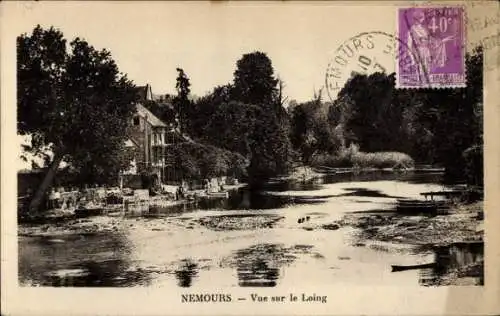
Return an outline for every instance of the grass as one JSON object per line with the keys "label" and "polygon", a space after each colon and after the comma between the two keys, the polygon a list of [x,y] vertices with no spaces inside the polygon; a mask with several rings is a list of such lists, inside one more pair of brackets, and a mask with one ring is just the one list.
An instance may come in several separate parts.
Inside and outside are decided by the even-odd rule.
{"label": "grass", "polygon": [[359,147],[355,145],[351,145],[350,147],[342,149],[335,155],[327,154],[323,154],[313,157],[312,162],[312,167],[319,167],[323,166],[333,168],[350,168],[348,167],[363,169],[383,169],[387,168],[396,169],[405,169],[414,167],[414,160],[407,154],[399,152],[379,152],[367,153],[359,151]]}

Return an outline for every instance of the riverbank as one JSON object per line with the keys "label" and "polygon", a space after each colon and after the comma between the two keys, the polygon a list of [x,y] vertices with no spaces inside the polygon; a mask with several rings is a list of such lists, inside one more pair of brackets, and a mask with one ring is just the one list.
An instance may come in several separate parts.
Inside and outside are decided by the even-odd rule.
{"label": "riverbank", "polygon": [[[18,236],[33,237],[54,237],[73,234],[91,234],[111,232],[117,232],[127,227],[127,225],[121,218],[110,216],[96,216],[92,217],[79,219],[67,217],[63,219],[60,219],[56,226],[54,223],[25,223],[18,225]],[[56,238],[53,242],[57,242]]]}
{"label": "riverbank", "polygon": [[316,166],[301,166],[294,168],[290,174],[277,177],[272,180],[285,181],[299,181],[306,182],[329,175],[340,174],[358,174],[363,173],[386,172],[400,173],[405,172],[435,172],[439,173],[445,170],[441,168],[416,168],[412,167],[406,168],[383,168],[361,167],[338,167]]}
{"label": "riverbank", "polygon": [[[142,271],[151,282],[163,286],[177,286],[177,276],[184,274],[185,261],[189,259],[193,285],[238,286],[250,279],[290,286],[305,279],[316,284],[335,282],[362,285],[394,286],[442,284],[480,284],[482,271],[483,243],[454,244],[440,248],[403,244],[410,239],[391,242],[372,241],[373,236],[363,235],[361,217],[396,216],[394,207],[398,199],[417,198],[423,192],[435,191],[441,188],[435,175],[377,172],[372,174],[327,175],[320,179],[307,182],[295,181],[280,183],[271,182],[260,190],[244,189],[231,192],[229,198],[203,198],[194,202],[166,208],[159,207],[129,208],[129,213],[121,210],[83,218],[74,217],[37,223],[23,223],[18,226],[21,280],[22,284],[74,284],[75,280],[64,277],[54,280],[53,276],[63,271],[79,269],[89,274],[77,282],[94,282],[97,277],[100,286],[139,285],[135,271]],[[392,272],[392,265],[430,264],[435,262],[437,268]],[[104,281],[99,279],[101,275],[111,276]],[[262,273],[266,266],[273,271]],[[294,259],[294,264],[281,262]],[[346,221],[351,215],[352,223]],[[357,223],[359,227],[349,226]]]}
{"label": "riverbank", "polygon": [[[195,203],[201,199],[224,198],[232,191],[246,187],[247,183],[240,183],[232,185],[224,185],[224,191],[206,193],[206,190],[189,190],[185,191],[185,197],[177,200],[173,199],[171,194],[164,194],[150,195],[139,203],[143,206],[167,208],[186,204]],[[75,215],[76,208],[51,209],[35,214],[20,213],[18,220],[19,223],[25,223],[42,224],[46,222],[50,222],[55,223],[73,219]],[[126,205],[121,202],[117,204],[105,204],[104,202],[96,204],[98,214],[105,214],[105,215],[123,212]],[[134,198],[128,200],[133,204],[135,203]],[[135,208],[132,204],[131,209]]]}
{"label": "riverbank", "polygon": [[457,204],[452,206],[448,215],[444,215],[432,217],[424,216],[402,216],[395,214],[374,214],[352,213],[345,215],[342,220],[337,223],[341,226],[351,226],[359,229],[359,233],[357,237],[361,240],[366,239],[420,245],[444,245],[459,242],[482,241],[483,235],[483,220],[479,219],[478,215],[483,209],[483,201],[467,204]]}
{"label": "riverbank", "polygon": [[[345,226],[350,226],[358,229],[354,235],[354,244],[363,245],[369,241],[376,241],[417,245],[427,248],[447,246],[460,243],[482,243],[484,235],[483,201],[470,204],[457,204],[451,207],[449,214],[435,217],[419,216],[401,216],[393,214],[357,214],[353,213],[345,215],[343,219],[332,225]],[[468,265],[449,270],[442,276],[432,281],[429,285],[477,285],[477,280],[484,276],[484,259]]]}
{"label": "riverbank", "polygon": [[316,170],[309,166],[300,166],[295,168],[287,175],[280,176],[275,178],[274,180],[283,181],[309,181],[326,175],[328,173]]}

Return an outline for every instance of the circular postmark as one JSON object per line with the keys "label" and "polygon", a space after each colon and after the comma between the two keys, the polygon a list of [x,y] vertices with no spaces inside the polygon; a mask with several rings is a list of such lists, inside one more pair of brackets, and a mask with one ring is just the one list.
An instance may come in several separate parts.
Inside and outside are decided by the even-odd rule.
{"label": "circular postmark", "polygon": [[[355,73],[366,74],[377,72],[391,73],[403,69],[410,67],[418,67],[414,63],[415,59],[412,50],[409,49],[403,41],[399,40],[396,36],[383,32],[365,32],[350,38],[342,43],[335,51],[328,65],[326,73],[325,84],[326,90],[331,100],[335,99],[347,80]],[[419,82],[425,78],[418,78]]]}

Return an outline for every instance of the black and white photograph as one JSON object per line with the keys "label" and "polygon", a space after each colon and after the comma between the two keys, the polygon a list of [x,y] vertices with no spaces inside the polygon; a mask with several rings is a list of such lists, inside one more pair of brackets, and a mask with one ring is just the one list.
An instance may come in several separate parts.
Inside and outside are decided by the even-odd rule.
{"label": "black and white photograph", "polygon": [[329,3],[211,2],[24,2],[10,3],[5,7],[21,17],[9,32],[15,52],[14,103],[2,104],[2,122],[6,107],[11,112],[14,132],[9,153],[15,164],[6,167],[15,175],[16,209],[1,208],[15,216],[17,257],[13,258],[20,289],[128,288],[137,290],[162,289],[180,303],[293,305],[309,305],[334,304],[336,298],[327,290],[329,286],[392,287],[413,293],[447,287],[482,288],[489,285],[485,272],[485,221],[490,210],[485,208],[485,76],[498,69],[485,58],[499,42],[481,34],[498,34],[498,5],[483,18],[484,8],[464,3],[398,2],[390,4]]}

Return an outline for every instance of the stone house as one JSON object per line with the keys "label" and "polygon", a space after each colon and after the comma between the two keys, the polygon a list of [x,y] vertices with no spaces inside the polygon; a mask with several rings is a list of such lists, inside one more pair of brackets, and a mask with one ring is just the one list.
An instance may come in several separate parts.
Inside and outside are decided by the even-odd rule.
{"label": "stone house", "polygon": [[157,175],[159,180],[165,181],[166,176],[165,172],[165,168],[170,165],[172,159],[169,155],[169,147],[179,142],[190,140],[180,134],[176,128],[168,125],[146,108],[145,103],[153,101],[153,96],[150,85],[138,87],[139,102],[136,105],[136,112],[131,121],[129,138],[126,143],[126,147],[133,152],[133,158],[130,169],[125,171],[124,174],[140,174],[143,172],[151,172]]}

